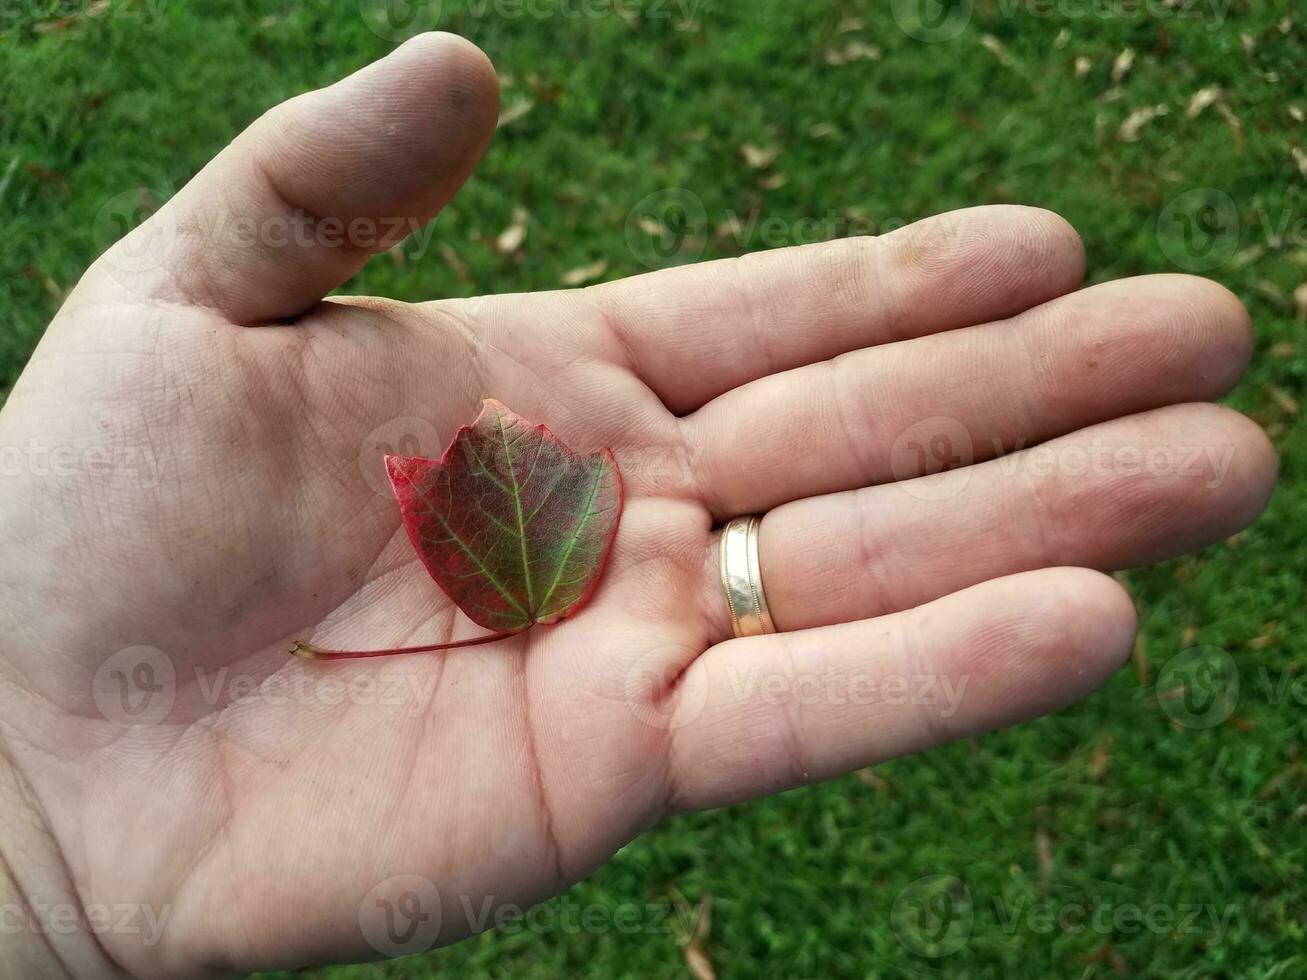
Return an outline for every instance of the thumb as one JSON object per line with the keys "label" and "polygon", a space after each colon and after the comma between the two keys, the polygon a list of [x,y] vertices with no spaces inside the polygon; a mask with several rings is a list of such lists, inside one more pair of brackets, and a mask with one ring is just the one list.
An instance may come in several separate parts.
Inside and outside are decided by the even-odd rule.
{"label": "thumb", "polygon": [[356,273],[372,254],[391,248],[436,215],[464,183],[492,139],[498,117],[498,84],[492,64],[476,46],[452,34],[431,33],[414,38],[383,59],[326,88],[301,95],[271,109],[224,150],[152,218],[110,249],[97,264],[133,292],[214,308],[235,323],[254,323],[297,316]]}

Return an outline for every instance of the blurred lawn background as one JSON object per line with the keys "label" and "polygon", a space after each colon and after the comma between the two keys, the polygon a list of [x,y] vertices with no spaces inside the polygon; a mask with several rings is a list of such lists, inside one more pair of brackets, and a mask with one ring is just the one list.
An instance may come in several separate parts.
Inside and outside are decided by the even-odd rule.
{"label": "blurred lawn background", "polygon": [[[263,109],[373,61],[411,29],[434,25],[468,35],[488,52],[502,74],[504,121],[481,171],[426,238],[375,260],[347,289],[410,299],[546,288],[642,272],[652,262],[718,257],[815,238],[882,230],[942,210],[992,201],[1040,205],[1063,213],[1085,237],[1092,281],[1162,271],[1199,271],[1221,280],[1246,300],[1258,324],[1255,366],[1231,402],[1263,424],[1283,455],[1283,481],[1267,516],[1251,530],[1200,555],[1127,576],[1144,620],[1135,658],[1098,695],[1060,715],[756,804],[667,821],[527,923],[407,962],[309,972],[325,979],[454,976],[990,977],[1299,977],[1307,975],[1307,776],[1302,755],[1307,693],[1303,568],[1307,567],[1307,442],[1298,412],[1307,376],[1307,90],[1307,13],[1298,3],[1243,0],[863,0],[571,0],[446,0],[442,3],[326,2],[7,0],[0,4],[0,398],[13,382],[63,295],[118,232],[117,217],[160,204]],[[673,249],[651,249],[650,232],[667,239],[636,203],[669,188],[684,188]],[[704,905],[711,909],[692,938],[681,925]]]}

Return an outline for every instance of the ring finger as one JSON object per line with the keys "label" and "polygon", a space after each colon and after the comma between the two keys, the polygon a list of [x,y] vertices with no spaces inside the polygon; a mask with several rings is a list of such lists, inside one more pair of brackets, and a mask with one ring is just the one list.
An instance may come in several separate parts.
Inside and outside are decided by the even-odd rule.
{"label": "ring finger", "polygon": [[[1166,559],[1226,538],[1259,514],[1274,483],[1277,465],[1273,449],[1259,427],[1234,411],[1208,404],[1188,404],[1115,420],[1009,456],[942,474],[792,502],[765,515],[757,544],[766,599],[778,630],[790,631],[874,617],[911,608],[990,579],[1044,567],[1081,566],[1107,571]],[[707,608],[719,610],[714,626],[719,640],[732,634],[712,551],[705,585]]]}

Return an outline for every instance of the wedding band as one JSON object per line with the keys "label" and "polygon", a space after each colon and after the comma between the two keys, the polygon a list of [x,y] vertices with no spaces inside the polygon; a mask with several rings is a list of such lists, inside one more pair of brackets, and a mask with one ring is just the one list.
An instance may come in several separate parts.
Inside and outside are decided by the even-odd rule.
{"label": "wedding band", "polygon": [[735,637],[742,637],[769,634],[776,632],[765,598],[759,561],[758,538],[761,516],[736,517],[727,523],[721,534],[719,559],[722,585]]}

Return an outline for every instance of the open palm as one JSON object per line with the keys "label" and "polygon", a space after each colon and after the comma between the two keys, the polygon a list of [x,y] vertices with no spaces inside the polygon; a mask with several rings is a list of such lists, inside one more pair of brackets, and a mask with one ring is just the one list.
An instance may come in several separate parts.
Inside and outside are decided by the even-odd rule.
{"label": "open palm", "polygon": [[[430,218],[456,191],[488,143],[498,104],[492,69],[466,41],[432,34],[334,87],[273,109],[151,220],[100,259],[61,310],[0,417],[0,446],[23,447],[28,464],[6,478],[0,518],[10,558],[0,574],[0,735],[40,804],[81,902],[168,910],[158,943],[113,931],[99,941],[122,970],[147,977],[258,969],[404,953],[481,929],[503,903],[522,905],[557,893],[663,814],[754,797],[1054,709],[1095,688],[1131,649],[1133,606],[1104,570],[1159,560],[1227,536],[1260,512],[1276,466],[1259,428],[1211,404],[1238,379],[1251,349],[1247,317],[1232,295],[1205,280],[1160,276],[1078,291],[1084,260],[1074,231],[1046,211],[994,207],[944,215],[892,234],[679,269],[586,290],[423,303],[321,298],[396,238],[326,240],[326,225],[404,229]],[[486,647],[395,659],[324,664],[289,659],[291,640],[362,649],[439,642],[480,633],[437,590],[410,547],[381,472],[384,452],[436,455],[487,395],[548,426],[576,450],[613,449],[628,497],[609,569],[590,603],[571,620]],[[766,512],[760,543],[769,601],[781,635],[733,640],[718,580],[714,526],[751,512]],[[274,240],[262,232],[299,220],[313,233]]]}

